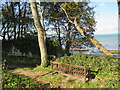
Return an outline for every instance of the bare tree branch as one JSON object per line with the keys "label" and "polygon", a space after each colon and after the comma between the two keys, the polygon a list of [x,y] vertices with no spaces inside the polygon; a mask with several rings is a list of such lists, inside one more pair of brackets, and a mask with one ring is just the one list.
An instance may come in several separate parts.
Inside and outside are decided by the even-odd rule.
{"label": "bare tree branch", "polygon": [[65,13],[70,23],[74,24],[75,23],[71,20],[70,19],[66,11],[63,7],[60,6]]}

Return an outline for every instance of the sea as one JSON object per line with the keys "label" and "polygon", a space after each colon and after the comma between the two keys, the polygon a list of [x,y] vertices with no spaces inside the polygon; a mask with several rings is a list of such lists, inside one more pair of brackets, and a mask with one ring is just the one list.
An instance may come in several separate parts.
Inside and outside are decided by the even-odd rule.
{"label": "sea", "polygon": [[[119,50],[120,50],[120,41],[119,37],[120,39],[120,34],[102,34],[98,35],[94,35],[94,36],[106,49]],[[100,55],[98,56],[104,55],[102,53],[97,50],[90,50],[88,51],[73,51],[73,53],[80,52],[87,54],[96,55]],[[120,54],[113,53],[113,55],[118,56],[120,56]],[[91,48],[94,49],[98,49],[95,47]]]}
{"label": "sea", "polygon": [[119,39],[120,35],[120,34],[105,34],[103,35],[94,35],[94,36],[102,45],[108,49],[113,49],[118,50],[120,47],[119,43],[120,45],[118,37]]}

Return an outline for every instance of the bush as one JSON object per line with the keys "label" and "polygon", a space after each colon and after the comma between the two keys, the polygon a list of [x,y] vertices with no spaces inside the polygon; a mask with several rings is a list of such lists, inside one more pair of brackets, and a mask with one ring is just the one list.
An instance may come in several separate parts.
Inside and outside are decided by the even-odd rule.
{"label": "bush", "polygon": [[[84,65],[89,68],[93,71],[98,71],[99,69],[99,72],[96,76],[96,77],[101,78],[106,80],[106,78],[108,79],[104,84],[107,86],[109,86],[109,88],[116,87],[117,89],[118,81],[118,68],[119,70],[118,65],[118,59],[114,58],[115,57],[102,56],[92,55],[88,55],[81,53],[77,53],[75,54],[70,56],[66,56],[56,59],[57,63],[58,62],[69,64],[82,66],[83,65]],[[107,82],[108,80],[108,84]]]}
{"label": "bush", "polygon": [[[3,88],[34,88],[39,87],[40,84],[35,82],[34,80],[33,82],[33,80],[21,75],[17,74],[15,74],[7,72],[3,72],[3,76],[2,80]],[[42,84],[41,83],[41,85],[42,85]]]}
{"label": "bush", "polygon": [[[29,54],[30,51],[32,54],[32,55],[39,56],[40,56],[40,51],[37,37],[30,35],[26,36],[28,37],[24,37],[13,40],[3,40],[2,42],[3,46],[2,49],[4,50],[2,50],[5,54],[2,55],[6,56],[10,51],[11,53],[11,49],[14,47],[19,50],[20,50],[21,53],[24,54],[22,53]],[[47,51],[48,55],[53,55],[57,56],[57,53],[61,50],[57,50],[59,49],[57,41],[54,39],[47,39],[46,43],[47,47]]]}

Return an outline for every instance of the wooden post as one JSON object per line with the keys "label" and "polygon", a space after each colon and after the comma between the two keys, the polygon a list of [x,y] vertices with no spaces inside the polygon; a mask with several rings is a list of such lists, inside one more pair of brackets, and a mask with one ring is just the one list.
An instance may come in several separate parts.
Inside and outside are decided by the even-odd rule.
{"label": "wooden post", "polygon": [[56,64],[56,69],[58,69],[58,64]]}
{"label": "wooden post", "polygon": [[53,71],[53,64],[51,60],[50,62],[51,66],[51,67]]}
{"label": "wooden post", "polygon": [[51,63],[52,65],[52,71],[53,69],[53,63]]}

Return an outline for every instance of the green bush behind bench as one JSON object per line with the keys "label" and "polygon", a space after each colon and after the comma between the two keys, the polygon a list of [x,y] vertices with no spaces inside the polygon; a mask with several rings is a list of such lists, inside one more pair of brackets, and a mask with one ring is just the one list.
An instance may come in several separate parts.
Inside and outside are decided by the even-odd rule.
{"label": "green bush behind bench", "polygon": [[114,58],[115,57],[103,56],[92,55],[88,55],[81,53],[77,53],[75,54],[70,56],[66,56],[66,55],[63,57],[56,59],[57,62],[69,64],[82,66],[83,65],[87,66],[89,68],[94,71],[97,71],[99,68],[100,70],[98,74],[95,73],[93,74],[96,74],[96,77],[100,78],[105,80],[105,85],[109,87],[118,87],[118,72],[119,68],[118,65],[119,67],[118,59]]}

